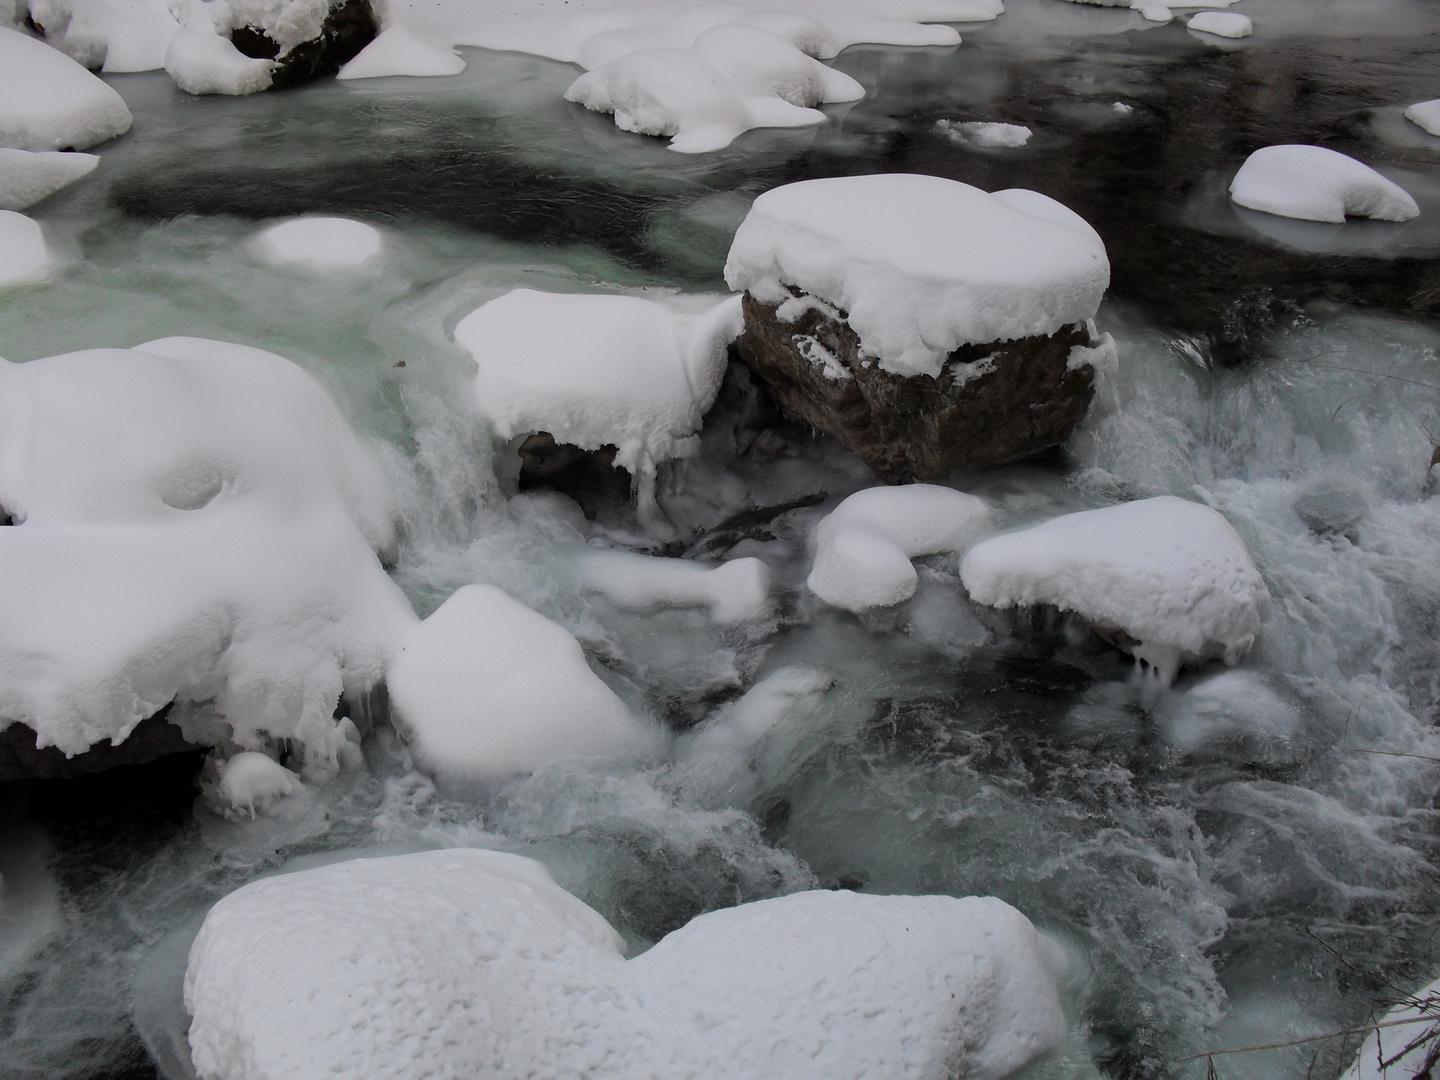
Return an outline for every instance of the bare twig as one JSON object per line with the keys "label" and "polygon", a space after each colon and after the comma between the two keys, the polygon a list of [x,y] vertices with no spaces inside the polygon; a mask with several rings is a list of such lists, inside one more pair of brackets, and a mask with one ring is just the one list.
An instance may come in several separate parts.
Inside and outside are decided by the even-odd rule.
{"label": "bare twig", "polygon": [[1179,1063],[1217,1056],[1285,1048],[1317,1042],[1352,1034],[1366,1033],[1381,1029],[1418,1023],[1423,1021],[1419,1016],[1411,1018],[1382,1022],[1269,1044],[1223,1049],[1211,1050],[1175,1059]]}

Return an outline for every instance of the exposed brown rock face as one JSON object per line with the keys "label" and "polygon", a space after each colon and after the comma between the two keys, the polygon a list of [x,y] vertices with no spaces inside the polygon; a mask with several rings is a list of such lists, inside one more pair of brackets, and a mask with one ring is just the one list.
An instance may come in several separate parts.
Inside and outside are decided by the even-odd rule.
{"label": "exposed brown rock face", "polygon": [[1054,335],[963,347],[950,355],[940,378],[894,376],[860,354],[860,339],[847,324],[812,306],[791,324],[780,321],[775,306],[744,295],[745,330],[735,344],[742,359],[765,384],[785,414],[832,435],[861,456],[884,480],[894,483],[941,475],[956,466],[1008,460],[1064,442],[1093,399],[1094,372],[1089,366],[1066,370],[1071,348],[1089,344],[1084,326],[1067,326]]}
{"label": "exposed brown rock face", "polygon": [[35,731],[20,723],[13,723],[0,732],[0,782],[29,778],[46,779],[62,779],[93,774],[118,766],[145,763],[170,754],[204,749],[187,741],[178,727],[168,722],[169,706],[141,722],[119,746],[113,746],[107,742],[97,744],[85,752],[68,758],[55,746],[37,749]]}
{"label": "exposed brown rock face", "polygon": [[380,30],[370,0],[347,0],[331,9],[318,36],[302,43],[281,57],[281,47],[263,29],[247,26],[236,29],[231,35],[232,42],[241,53],[252,58],[276,60],[270,89],[278,89],[299,85],[321,76],[335,74],[373,40]]}

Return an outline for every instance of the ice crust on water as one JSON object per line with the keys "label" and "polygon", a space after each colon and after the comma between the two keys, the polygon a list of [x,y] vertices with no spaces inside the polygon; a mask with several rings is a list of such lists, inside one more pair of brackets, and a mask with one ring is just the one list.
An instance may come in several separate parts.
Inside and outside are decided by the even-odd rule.
{"label": "ice crust on water", "polygon": [[191,949],[184,989],[194,1061],[200,1080],[267,1080],[321,1074],[355,1078],[457,1075],[634,1077],[702,1075],[733,1080],[853,1080],[882,1075],[919,1079],[944,1075],[999,1080],[1064,1041],[1065,1027],[1055,988],[1063,957],[1017,910],[994,898],[803,892],[702,914],[634,960],[623,960],[624,942],[599,914],[559,887],[538,862],[494,850],[452,849],[409,855],[355,860],[252,882],[212,907]]}
{"label": "ice crust on water", "polygon": [[885,370],[901,376],[940,375],[946,356],[961,345],[1052,334],[1066,325],[1093,317],[1109,282],[1109,264],[1101,238],[1079,215],[1044,195],[1020,188],[991,194],[955,181],[908,173],[809,180],[773,189],[759,196],[736,234],[724,270],[728,285],[775,304],[793,299],[792,288],[842,310],[864,349]]}
{"label": "ice crust on water", "polygon": [[1406,221],[1420,215],[1418,204],[1404,189],[1354,158],[1324,147],[1305,145],[1279,145],[1261,148],[1250,155],[1230,185],[1230,197],[1237,205],[1286,217],[1343,224],[1347,216],[1364,217],[1387,221]]}
{"label": "ice crust on water", "polygon": [[39,152],[16,149],[0,148],[0,210],[21,211],[89,174],[98,165],[99,157],[90,154],[48,151]]}
{"label": "ice crust on water", "polygon": [[356,56],[342,67],[337,76],[340,80],[350,80],[393,76],[440,77],[458,74],[466,68],[466,62],[452,49],[424,38],[403,24],[396,22],[388,26]]}
{"label": "ice crust on water", "polygon": [[1186,25],[1189,30],[1225,38],[1237,39],[1250,36],[1253,32],[1253,25],[1248,17],[1240,13],[1216,11],[1202,11],[1191,17]]}
{"label": "ice crust on water", "polygon": [[637,718],[589,667],[579,643],[569,631],[490,585],[466,585],[455,592],[435,612],[404,635],[387,678],[392,709],[419,765],[445,781],[460,783],[504,780],[556,760],[574,756],[641,758],[658,748],[658,734]]}
{"label": "ice crust on water", "polygon": [[62,52],[17,30],[0,25],[0,147],[37,151],[79,150],[104,142],[128,131],[133,119],[120,94]]}
{"label": "ice crust on water", "polygon": [[896,487],[875,487],[852,494],[818,524],[814,534],[815,561],[805,584],[826,603],[854,612],[897,604],[915,595],[919,579],[910,559],[960,549],[984,523],[990,510],[981,498],[936,485],[913,484]]}
{"label": "ice crust on water", "polygon": [[1440,1024],[1440,1010],[1436,1003],[1440,996],[1440,977],[1411,995],[1414,1004],[1403,1002],[1392,1007],[1382,1018],[1381,1023],[1394,1025],[1369,1032],[1364,1038],[1355,1060],[1339,1080],[1411,1080],[1424,1074],[1425,1061],[1437,1046],[1436,1024]]}
{"label": "ice crust on water", "polygon": [[1048,605],[1076,613],[1098,628],[1122,631],[1137,642],[1131,650],[1137,661],[1148,663],[1164,684],[1172,682],[1181,664],[1218,655],[1233,666],[1254,643],[1269,605],[1269,593],[1240,536],[1223,516],[1209,507],[1168,495],[1058,517],[1039,525],[988,539],[970,548],[959,564],[962,581],[973,600],[992,607]]}
{"label": "ice crust on water", "polygon": [[51,261],[40,225],[32,219],[10,210],[0,210],[0,289],[43,281],[50,275]]}
{"label": "ice crust on water", "polygon": [[363,266],[381,253],[382,241],[379,231],[363,222],[337,217],[304,217],[280,223],[263,230],[253,241],[252,250],[264,262],[275,264],[295,264],[323,270]]}
{"label": "ice crust on water", "polygon": [[1431,135],[1440,136],[1440,98],[1410,105],[1404,112],[1404,116]]}
{"label": "ice crust on water", "polygon": [[690,560],[654,557],[610,549],[587,549],[579,559],[579,572],[582,589],[601,594],[623,607],[643,610],[659,607],[707,607],[716,622],[727,623],[756,618],[770,607],[770,573],[764,562],[752,557],[734,559],[713,567]]}

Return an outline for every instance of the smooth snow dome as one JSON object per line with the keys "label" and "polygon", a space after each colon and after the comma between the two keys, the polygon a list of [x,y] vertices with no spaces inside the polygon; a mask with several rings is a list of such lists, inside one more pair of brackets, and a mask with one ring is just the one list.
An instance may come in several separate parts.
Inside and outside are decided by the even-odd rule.
{"label": "smooth snow dome", "polygon": [[21,32],[0,26],[0,146],[33,151],[77,150],[100,144],[129,130],[133,117],[118,93],[62,52]]}
{"label": "smooth snow dome", "polygon": [[580,557],[581,588],[603,595],[620,606],[642,610],[663,607],[708,607],[714,620],[721,623],[737,622],[757,617],[769,609],[770,575],[765,563],[753,557],[740,558],[712,567],[691,560],[653,557],[624,551],[588,548]]}
{"label": "smooth snow dome", "polygon": [[991,194],[955,181],[912,173],[809,180],[772,189],[758,197],[736,234],[725,266],[726,283],[763,301],[780,303],[792,297],[792,287],[844,311],[864,350],[891,374],[939,376],[947,355],[961,345],[1046,335],[1094,316],[1109,281],[1109,264],[1101,238],[1079,215],[1040,193],[1016,188]]}
{"label": "smooth snow dome", "polygon": [[395,23],[386,28],[358,54],[340,69],[337,78],[345,80],[397,76],[440,77],[458,74],[466,67],[465,61],[450,48],[424,39],[402,24]]}
{"label": "smooth snow dome", "polygon": [[623,961],[623,941],[599,914],[559,887],[539,863],[505,852],[455,849],[345,862],[255,881],[213,906],[191,950],[184,986],[194,1064],[201,1080],[291,1080],[295,1077],[574,1076],[628,1080],[640,1076],[704,1076],[722,1080],[862,1080],[880,1075],[915,1080],[958,1074],[970,1080],[999,1080],[1065,1041],[1065,1024],[1055,990],[1061,952],[1012,907],[994,898],[875,896],[843,892],[803,892],[701,915],[634,960]]}
{"label": "smooth snow dome", "polygon": [[34,283],[45,280],[50,273],[51,263],[40,225],[28,217],[9,210],[0,210],[0,288]]}
{"label": "smooth snow dome", "polygon": [[1342,224],[1348,215],[1388,221],[1406,221],[1420,215],[1417,203],[1405,190],[1361,162],[1331,149],[1305,145],[1283,145],[1261,148],[1250,155],[1230,185],[1230,197],[1237,205],[1286,217]]}
{"label": "smooth snow dome", "polygon": [[237,96],[252,94],[270,88],[275,67],[273,61],[247,57],[226,37],[207,29],[193,30],[185,26],[171,37],[165,56],[165,69],[179,88],[194,95],[219,94]]}
{"label": "smooth snow dome", "polygon": [[67,53],[91,67],[98,66],[107,73],[141,72],[163,68],[168,42],[179,27],[167,0],[29,0],[30,11],[36,22],[46,28],[47,40],[58,41]]}
{"label": "smooth snow dome", "polygon": [[24,210],[90,173],[98,165],[99,157],[81,153],[37,152],[15,149],[0,149],[0,210]]}
{"label": "smooth snow dome", "polygon": [[420,765],[446,781],[499,781],[568,757],[637,758],[655,749],[655,736],[590,669],[578,641],[567,630],[490,585],[466,585],[451,595],[441,607],[405,635],[387,679],[392,708]]}
{"label": "smooth snow dome", "polygon": [[1018,148],[1027,144],[1033,133],[1027,126],[995,122],[956,122],[942,119],[936,122],[936,129],[952,141],[964,146],[976,148]]}
{"label": "smooth snow dome", "polygon": [[20,721],[36,731],[38,744],[75,754],[104,739],[121,743],[137,723],[173,701],[179,711],[202,707],[229,725],[240,748],[258,749],[268,737],[299,740],[307,775],[333,774],[343,737],[331,715],[342,690],[358,696],[381,679],[395,637],[416,620],[408,602],[373,553],[393,541],[389,492],[378,469],[317,383],[289,360],[255,348],[192,338],[168,338],[129,349],[95,349],[18,364],[0,363],[0,505],[15,523],[0,534],[0,724]]}
{"label": "smooth snow dome", "polygon": [[1202,11],[1191,17],[1187,24],[1187,29],[1220,37],[1235,39],[1251,36],[1253,30],[1253,25],[1248,17],[1239,13],[1215,11]]}
{"label": "smooth snow dome", "polygon": [[1404,116],[1431,135],[1440,136],[1440,98],[1410,105],[1404,112]]}
{"label": "smooth snow dome", "polygon": [[983,499],[937,485],[912,484],[903,486],[870,488],[851,495],[818,524],[814,535],[815,557],[806,585],[826,603],[855,612],[897,604],[915,595],[919,578],[910,560],[915,557],[960,549],[986,519],[989,509]]}
{"label": "smooth snow dome", "polygon": [[474,388],[479,409],[504,440],[545,430],[559,442],[594,451],[611,444],[619,449],[614,463],[636,476],[644,496],[646,480],[653,482],[656,463],[694,453],[703,417],[715,400],[727,363],[727,346],[743,329],[738,298],[730,298],[699,314],[681,314],[662,304],[630,296],[544,293],[518,288],[468,314],[455,328],[455,339],[479,365]]}
{"label": "smooth snow dome", "polygon": [[371,226],[351,219],[335,217],[306,217],[283,222],[265,229],[254,240],[253,249],[260,260],[274,264],[296,264],[318,269],[352,268],[361,266],[379,254],[382,246],[381,233]]}
{"label": "smooth snow dome", "polygon": [[244,751],[228,759],[223,765],[217,789],[218,801],[223,815],[235,819],[270,814],[280,800],[300,790],[302,785],[297,776],[266,755],[255,751]]}
{"label": "smooth snow dome", "polygon": [[991,538],[971,548],[960,562],[961,581],[975,602],[998,608],[1047,605],[1074,612],[1101,630],[1122,631],[1136,642],[1130,650],[1137,660],[1149,664],[1164,684],[1172,682],[1180,664],[1220,655],[1232,666],[1255,643],[1270,595],[1240,536],[1223,516],[1211,508],[1168,495],[1066,515],[1024,530]]}
{"label": "smooth snow dome", "polygon": [[[1440,997],[1440,978],[1410,995],[1412,1003],[1402,1002],[1391,1008],[1380,1022],[1389,1025],[1369,1032],[1363,1039],[1356,1060],[1339,1080],[1412,1080],[1425,1074],[1427,1060],[1436,1050],[1440,1036],[1435,1029],[1440,1017],[1436,1004]],[[1427,1003],[1424,1008],[1418,1007],[1421,1002]]]}

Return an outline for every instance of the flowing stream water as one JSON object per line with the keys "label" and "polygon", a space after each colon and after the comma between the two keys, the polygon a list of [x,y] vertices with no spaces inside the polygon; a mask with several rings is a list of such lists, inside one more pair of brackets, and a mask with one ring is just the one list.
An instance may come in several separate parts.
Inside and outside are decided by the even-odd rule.
{"label": "flowing stream water", "polygon": [[[50,285],[0,294],[0,354],[13,361],[186,333],[279,351],[317,375],[361,432],[384,445],[405,513],[394,575],[424,615],[464,582],[493,582],[577,633],[597,670],[631,706],[685,732],[764,677],[793,664],[828,672],[834,688],[798,700],[750,757],[688,769],[681,758],[640,767],[565,763],[495,791],[442,791],[411,769],[378,701],[367,702],[366,767],[287,800],[279,817],[227,823],[196,802],[192,756],[73,781],[34,781],[1,788],[0,1075],[19,1077],[190,1077],[180,985],[189,944],[209,904],[254,876],[356,852],[470,844],[530,854],[642,949],[699,912],[809,887],[1003,897],[1069,949],[1070,1048],[1027,1076],[1135,1078],[1206,1075],[1199,1051],[1284,1041],[1350,1027],[1439,974],[1440,473],[1428,467],[1440,432],[1440,142],[1401,120],[1396,105],[1435,96],[1440,11],[1426,3],[1273,4],[1271,32],[1222,48],[1174,25],[1139,29],[1132,13],[1017,0],[995,25],[967,27],[958,49],[852,48],[835,61],[868,91],[817,130],[749,133],[724,152],[687,158],[561,100],[574,68],[534,57],[467,50],[468,70],[454,79],[327,83],[240,99],[190,98],[160,73],[108,77],[136,115],[133,132],[105,150],[97,176],[34,210],[66,264]],[[725,291],[719,275],[732,233],[756,194],[791,179],[911,170],[1055,195],[1093,222],[1107,241],[1115,280],[1098,322],[1118,339],[1122,366],[1064,450],[1016,465],[957,473],[948,482],[991,499],[1007,526],[1155,493],[1200,498],[1223,511],[1247,542],[1275,601],[1258,649],[1238,668],[1188,671],[1167,691],[1136,677],[1127,659],[1063,622],[997,620],[966,601],[952,556],[923,560],[919,594],[897,609],[861,619],[821,606],[803,591],[808,529],[844,495],[874,482],[860,462],[829,440],[781,426],[765,454],[736,455],[721,398],[700,458],[669,476],[661,505],[712,554],[759,555],[773,568],[782,599],[772,619],[723,628],[698,611],[631,614],[579,593],[562,572],[552,499],[507,500],[514,472],[463,403],[470,361],[448,336],[460,317],[508,289]],[[1372,160],[1416,195],[1423,216],[1411,225],[1314,226],[1236,213],[1223,196],[1230,174],[1256,145],[1313,140]],[[319,210],[381,226],[390,248],[382,271],[343,279],[259,266],[244,249],[262,221]],[[1350,1062],[1354,1037],[1215,1058],[1220,1077],[1334,1077]],[[971,150],[944,137],[938,119],[1024,122],[1036,132],[1024,149]],[[668,550],[613,499],[590,526],[595,536],[641,549]],[[752,505],[780,510],[723,524]]]}

